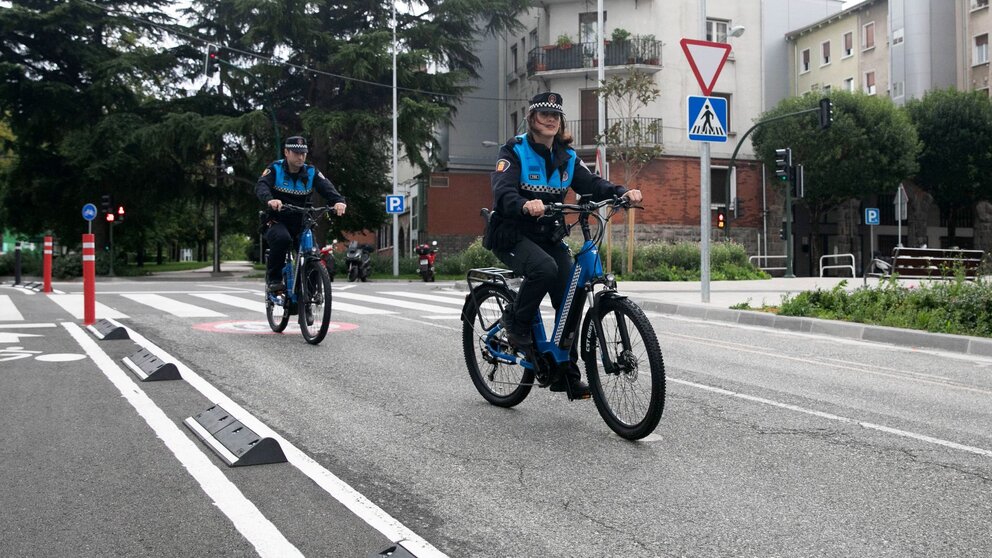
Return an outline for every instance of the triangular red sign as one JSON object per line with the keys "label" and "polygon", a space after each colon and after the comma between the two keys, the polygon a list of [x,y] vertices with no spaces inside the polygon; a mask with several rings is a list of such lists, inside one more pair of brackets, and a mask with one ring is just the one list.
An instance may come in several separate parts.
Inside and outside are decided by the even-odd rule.
{"label": "triangular red sign", "polygon": [[732,46],[728,44],[682,38],[680,43],[692,70],[705,96],[710,96],[717,79],[729,55]]}

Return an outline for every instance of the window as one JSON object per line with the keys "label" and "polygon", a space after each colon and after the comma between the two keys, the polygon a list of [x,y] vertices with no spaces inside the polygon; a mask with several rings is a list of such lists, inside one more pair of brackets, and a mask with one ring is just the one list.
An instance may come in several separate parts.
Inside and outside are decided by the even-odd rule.
{"label": "window", "polygon": [[869,71],[864,74],[864,89],[866,93],[873,96],[876,92],[875,71]]}
{"label": "window", "polygon": [[825,42],[821,43],[821,65],[826,65],[830,63],[830,40]]}
{"label": "window", "polygon": [[828,94],[829,94],[831,90],[831,86],[828,84],[829,85],[824,85],[822,89],[823,93]]}
{"label": "window", "polygon": [[983,64],[989,62],[988,47],[988,34],[981,34],[983,35],[976,36],[974,40],[974,46],[973,65]]}
{"label": "window", "polygon": [[904,96],[904,82],[900,81],[892,83],[892,97],[896,98]]}
{"label": "window", "polygon": [[512,132],[515,136],[517,134],[518,122],[518,114],[515,110],[510,116]]}
{"label": "window", "polygon": [[729,22],[725,20],[708,19],[706,23],[706,40],[711,42],[726,43],[728,31]]}
{"label": "window", "polygon": [[851,56],[853,53],[853,32],[848,32],[844,34],[843,43],[844,41],[844,57]]}
{"label": "window", "polygon": [[[587,12],[579,14],[579,43],[590,43],[593,47],[597,40],[597,12]],[[603,16],[605,26],[607,13],[604,9]]]}
{"label": "window", "polygon": [[801,54],[800,73],[805,73],[810,71],[810,49],[804,49]]}
{"label": "window", "polygon": [[988,0],[971,0],[971,9],[973,10],[981,8],[985,8],[988,7]]}
{"label": "window", "polygon": [[892,45],[894,46],[903,43],[904,39],[904,29],[900,28],[892,32]]}
{"label": "window", "polygon": [[729,134],[733,130],[731,116],[731,93],[725,93],[713,92],[712,95],[714,97],[718,97],[722,98],[726,100],[727,109],[727,113],[726,132]]}
{"label": "window", "polygon": [[538,37],[538,33],[536,29],[530,31],[529,36],[529,42],[532,49],[539,46]]}
{"label": "window", "polygon": [[853,78],[848,78],[844,80],[844,90],[850,92],[854,92],[854,78],[852,77]]}
{"label": "window", "polygon": [[510,48],[511,54],[511,60],[512,68],[515,72],[519,67],[518,58],[518,50],[516,45],[512,45]]}
{"label": "window", "polygon": [[862,41],[862,46],[863,50],[874,48],[875,44],[874,33],[874,22],[871,22],[863,26]]}

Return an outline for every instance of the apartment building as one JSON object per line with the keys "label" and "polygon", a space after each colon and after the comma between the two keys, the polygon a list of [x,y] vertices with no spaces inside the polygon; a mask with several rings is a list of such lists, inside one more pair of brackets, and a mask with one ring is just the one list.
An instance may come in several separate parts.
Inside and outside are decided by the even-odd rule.
{"label": "apartment building", "polygon": [[992,16],[989,9],[989,0],[956,0],[956,24],[960,32],[957,39],[957,89],[962,90],[978,90],[989,94],[990,86],[989,34],[992,29]]}
{"label": "apartment building", "polygon": [[[637,70],[651,75],[662,94],[632,118],[661,122],[661,132],[648,139],[664,148],[661,156],[647,165],[630,185],[643,189],[646,209],[637,213],[636,237],[646,240],[698,240],[700,236],[700,144],[687,140],[687,96],[702,94],[678,42],[685,37],[729,43],[733,49],[712,94],[728,99],[728,143],[711,143],[711,210],[730,210],[733,238],[745,244],[751,254],[766,253],[770,235],[776,243],[778,226],[768,214],[782,211],[771,206],[776,196],[748,141],[740,148],[735,171],[728,170],[728,162],[740,137],[763,112],[791,93],[789,83],[790,46],[785,34],[842,11],[841,0],[706,0],[706,37],[700,37],[700,0],[603,0],[604,56],[600,61],[597,50],[598,18],[595,1],[545,0],[519,16],[522,32],[479,42],[478,51],[483,58],[496,61],[481,71],[485,77],[441,134],[443,161],[421,193],[425,217],[421,234],[440,239],[448,246],[463,246],[482,231],[478,208],[491,205],[490,175],[499,145],[522,129],[529,99],[537,92],[551,90],[563,95],[568,129],[575,135],[574,147],[590,167],[594,167],[599,105],[596,94],[600,64],[607,77]],[[730,192],[724,186],[731,171]],[[621,118],[608,112],[605,119]],[[610,179],[622,182],[615,172]],[[712,230],[715,239],[724,233]]]}

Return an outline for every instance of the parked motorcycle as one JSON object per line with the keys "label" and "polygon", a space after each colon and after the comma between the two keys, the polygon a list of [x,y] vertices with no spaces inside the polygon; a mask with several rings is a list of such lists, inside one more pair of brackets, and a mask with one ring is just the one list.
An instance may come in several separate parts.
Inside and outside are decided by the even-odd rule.
{"label": "parked motorcycle", "polygon": [[334,257],[334,252],[338,241],[334,238],[331,242],[320,249],[320,259],[327,271],[331,281],[334,281],[336,270],[336,265]]}
{"label": "parked motorcycle", "polygon": [[357,280],[364,282],[368,281],[371,274],[371,258],[370,254],[372,247],[366,244],[360,244],[353,240],[349,244],[346,256],[346,264],[348,271],[348,279],[351,283]]}
{"label": "parked motorcycle", "polygon": [[433,282],[435,278],[435,261],[438,250],[437,245],[437,241],[432,241],[431,245],[423,244],[417,246],[415,250],[419,257],[419,262],[418,273],[425,282]]}

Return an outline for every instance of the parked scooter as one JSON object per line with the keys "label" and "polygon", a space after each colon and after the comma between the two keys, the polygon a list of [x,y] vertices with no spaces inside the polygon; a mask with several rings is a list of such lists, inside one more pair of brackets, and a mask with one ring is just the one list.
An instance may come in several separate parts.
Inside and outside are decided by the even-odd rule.
{"label": "parked scooter", "polygon": [[370,254],[372,247],[366,244],[360,244],[353,240],[349,244],[346,256],[346,264],[348,271],[348,279],[351,283],[357,280],[364,282],[368,281],[371,273],[371,259]]}
{"label": "parked scooter", "polygon": [[336,265],[334,257],[334,252],[338,241],[334,238],[331,242],[320,249],[320,257],[321,261],[327,270],[331,281],[334,281],[336,270]]}
{"label": "parked scooter", "polygon": [[438,250],[437,245],[437,241],[432,241],[431,245],[423,244],[417,246],[415,250],[419,257],[419,262],[418,273],[425,282],[433,282],[435,278],[435,261]]}

